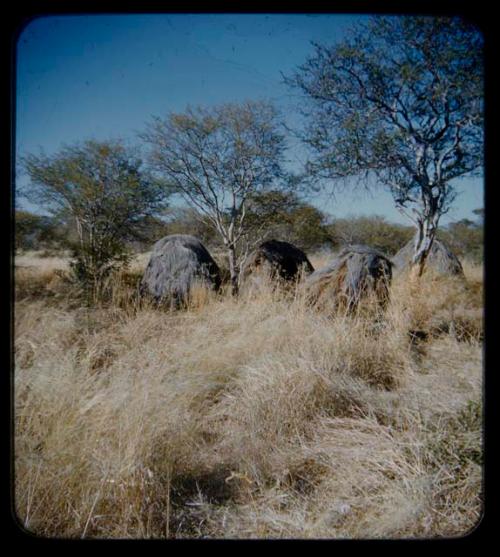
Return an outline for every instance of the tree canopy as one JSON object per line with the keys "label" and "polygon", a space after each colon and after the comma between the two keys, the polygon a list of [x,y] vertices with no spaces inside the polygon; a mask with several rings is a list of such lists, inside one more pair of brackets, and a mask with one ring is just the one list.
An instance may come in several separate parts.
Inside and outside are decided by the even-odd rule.
{"label": "tree canopy", "polygon": [[87,141],[65,147],[52,156],[30,154],[23,158],[23,165],[31,180],[26,196],[33,202],[37,202],[55,215],[70,217],[75,223],[79,241],[74,247],[77,261],[75,267],[82,279],[94,284],[118,262],[126,260],[125,242],[147,215],[151,214],[165,203],[165,191],[142,167],[142,162],[132,149],[126,147],[121,141]]}
{"label": "tree canopy", "polygon": [[284,137],[280,132],[277,112],[271,104],[262,102],[248,102],[240,104],[229,104],[208,108],[189,108],[182,114],[171,113],[165,118],[155,117],[142,135],[149,147],[149,159],[153,169],[181,195],[185,201],[204,215],[217,231],[227,249],[233,290],[237,290],[238,260],[238,250],[246,235],[247,200],[251,194],[278,187],[285,174],[283,169]]}
{"label": "tree canopy", "polygon": [[423,263],[437,228],[440,216],[448,210],[455,196],[452,180],[480,170],[483,160],[483,38],[479,31],[460,18],[399,16],[372,18],[369,23],[356,26],[345,40],[332,46],[314,44],[314,54],[286,81],[306,94],[308,101],[302,111],[309,120],[302,137],[312,151],[308,171],[317,177],[335,180],[353,176],[376,180],[390,189],[397,208],[415,223],[419,232],[415,246],[415,262]]}

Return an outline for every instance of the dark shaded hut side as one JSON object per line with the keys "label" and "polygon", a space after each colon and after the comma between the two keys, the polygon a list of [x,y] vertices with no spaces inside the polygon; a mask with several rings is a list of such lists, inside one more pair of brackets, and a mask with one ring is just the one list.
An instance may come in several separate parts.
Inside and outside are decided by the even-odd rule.
{"label": "dark shaded hut side", "polygon": [[187,303],[193,286],[202,285],[212,290],[219,290],[221,283],[221,278],[218,266],[202,243],[196,237],[188,235],[170,235],[161,239],[154,245],[149,262],[145,270],[141,284],[141,293],[152,297],[155,301],[169,303],[172,307]]}
{"label": "dark shaded hut side", "polygon": [[240,282],[244,282],[253,274],[257,272],[265,274],[272,278],[279,278],[285,281],[292,281],[297,279],[303,271],[307,276],[315,270],[304,252],[290,243],[276,240],[268,240],[259,245],[257,249],[250,253],[242,265],[240,276]]}
{"label": "dark shaded hut side", "polygon": [[[433,244],[426,260],[426,267],[440,274],[461,277],[465,276],[460,262],[456,255],[440,240],[434,239]],[[414,239],[411,239],[392,259],[394,266],[394,273],[398,274],[403,271],[409,269],[414,251]]]}
{"label": "dark shaded hut side", "polygon": [[362,298],[370,293],[374,293],[381,307],[385,307],[390,297],[389,289],[392,278],[392,264],[389,258],[379,251],[364,245],[345,246],[331,262],[308,277],[305,284],[308,302],[313,305],[326,307],[334,311],[341,308],[351,311],[355,309]]}

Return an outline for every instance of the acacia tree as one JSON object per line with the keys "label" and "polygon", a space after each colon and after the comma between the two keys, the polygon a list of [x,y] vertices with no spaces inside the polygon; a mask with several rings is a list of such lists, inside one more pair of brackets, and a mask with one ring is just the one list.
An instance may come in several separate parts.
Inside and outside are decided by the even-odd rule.
{"label": "acacia tree", "polygon": [[59,217],[63,216],[72,220],[76,229],[78,241],[74,248],[75,261],[72,268],[84,286],[90,288],[95,297],[102,280],[111,270],[128,259],[125,242],[132,235],[136,226],[140,226],[145,216],[150,215],[163,206],[166,198],[165,189],[142,169],[142,162],[132,150],[119,141],[88,141],[65,147],[53,156],[28,154],[22,160],[22,165],[32,181],[24,195],[31,201],[40,205]]}
{"label": "acacia tree", "polygon": [[239,268],[244,255],[241,246],[248,233],[246,225],[247,203],[251,195],[278,187],[278,181],[285,176],[283,169],[284,137],[279,132],[278,114],[271,104],[261,102],[248,102],[240,104],[226,104],[210,108],[189,108],[182,114],[171,113],[164,119],[155,117],[141,136],[148,146],[152,168],[183,197],[186,202],[201,213],[216,230],[226,248],[233,294],[238,292]]}
{"label": "acacia tree", "polygon": [[303,92],[310,101],[303,110],[309,121],[302,137],[311,149],[312,158],[308,166],[309,172],[316,177],[337,180],[357,176],[373,184],[373,178],[390,189],[398,210],[409,218],[416,227],[413,262],[421,275],[434,239],[440,218],[448,210],[456,195],[452,181],[480,170],[483,162],[483,85],[482,36],[475,28],[458,18],[398,16],[371,18],[368,23],[355,26],[343,41],[333,46],[315,45],[315,53],[286,81]]}

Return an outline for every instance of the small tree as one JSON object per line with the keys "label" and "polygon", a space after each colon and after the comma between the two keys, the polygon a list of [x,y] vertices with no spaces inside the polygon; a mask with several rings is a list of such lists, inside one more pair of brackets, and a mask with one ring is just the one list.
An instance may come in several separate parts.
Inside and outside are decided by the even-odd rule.
{"label": "small tree", "polygon": [[412,220],[416,227],[413,263],[421,274],[434,239],[440,218],[449,208],[456,195],[451,181],[480,169],[483,161],[483,91],[482,36],[477,30],[459,18],[397,16],[372,18],[369,23],[354,27],[346,39],[332,47],[315,44],[315,54],[286,82],[303,91],[312,102],[303,110],[310,120],[303,138],[311,148],[313,156],[308,169],[314,176],[335,180],[357,175],[366,179],[375,178],[390,189],[398,210]]}
{"label": "small tree", "polygon": [[65,215],[73,220],[77,233],[78,241],[74,248],[75,261],[72,267],[80,281],[96,295],[102,280],[111,270],[128,259],[125,241],[144,217],[157,209],[165,199],[165,191],[151,178],[141,170],[142,163],[132,150],[127,148],[120,141],[90,141],[66,147],[53,156],[27,154],[21,161],[31,181],[25,196],[33,202],[39,203],[55,215]]}
{"label": "small tree", "polygon": [[183,197],[186,202],[205,216],[220,236],[227,252],[233,294],[237,293],[239,269],[244,254],[240,247],[247,233],[246,225],[247,201],[251,194],[276,187],[277,180],[283,176],[282,164],[283,160],[284,138],[278,131],[277,113],[271,105],[263,102],[249,102],[242,104],[228,104],[212,108],[188,109],[185,113],[168,115],[165,119],[155,118],[142,136],[150,148],[150,161],[154,169]]}

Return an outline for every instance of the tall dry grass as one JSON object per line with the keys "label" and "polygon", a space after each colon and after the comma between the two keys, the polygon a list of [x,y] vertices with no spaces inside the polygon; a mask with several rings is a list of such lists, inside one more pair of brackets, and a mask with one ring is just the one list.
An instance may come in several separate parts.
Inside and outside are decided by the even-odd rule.
{"label": "tall dry grass", "polygon": [[29,278],[20,281],[15,311],[15,505],[19,522],[29,531],[45,537],[137,538],[192,537],[241,538],[384,538],[458,536],[475,527],[481,515],[482,447],[482,275],[479,268],[466,265],[467,283],[427,275],[418,288],[401,278],[393,283],[391,304],[382,320],[369,314],[328,316],[307,307],[300,292],[283,292],[268,287],[235,300],[229,296],[200,296],[187,311],[170,313],[138,304],[134,297],[134,269],[114,282],[115,292],[106,306],[89,309],[68,304],[69,297],[49,295],[65,284],[45,277],[46,294],[29,292]]}

